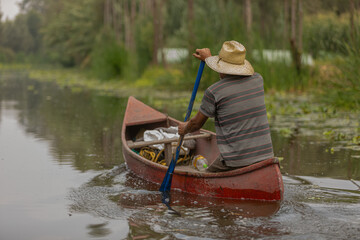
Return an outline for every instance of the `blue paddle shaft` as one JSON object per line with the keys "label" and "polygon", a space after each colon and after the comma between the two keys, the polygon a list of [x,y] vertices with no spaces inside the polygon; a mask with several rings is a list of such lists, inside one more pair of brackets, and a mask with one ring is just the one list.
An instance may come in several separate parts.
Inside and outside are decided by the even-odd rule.
{"label": "blue paddle shaft", "polygon": [[[163,192],[170,191],[171,187],[172,177],[179,155],[184,136],[181,136],[176,150],[175,158],[172,158],[172,160],[164,178],[160,188],[159,191]],[[189,104],[185,118],[184,122],[186,122],[189,118],[191,114],[194,102],[197,92],[201,78],[205,64],[205,62],[201,60],[197,75],[195,83],[193,89]]]}
{"label": "blue paddle shaft", "polygon": [[184,122],[186,122],[190,116],[191,114],[194,102],[198,89],[202,75],[205,64],[205,62],[201,60],[197,75],[195,83],[193,89],[191,97],[187,111]]}

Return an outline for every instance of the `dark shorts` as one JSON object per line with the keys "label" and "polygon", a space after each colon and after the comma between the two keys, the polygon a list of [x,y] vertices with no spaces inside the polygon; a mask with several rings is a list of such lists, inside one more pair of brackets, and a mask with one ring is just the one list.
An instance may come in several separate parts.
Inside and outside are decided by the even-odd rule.
{"label": "dark shorts", "polygon": [[207,169],[208,172],[220,172],[232,170],[236,169],[237,168],[231,167],[226,166],[226,165],[221,156],[219,155],[214,161]]}

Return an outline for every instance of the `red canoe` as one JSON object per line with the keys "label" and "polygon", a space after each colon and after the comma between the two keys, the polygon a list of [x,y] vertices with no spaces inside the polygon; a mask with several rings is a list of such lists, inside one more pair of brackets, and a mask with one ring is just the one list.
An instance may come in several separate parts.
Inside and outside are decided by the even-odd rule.
{"label": "red canoe", "polygon": [[[284,190],[282,176],[280,172],[278,160],[273,158],[254,164],[250,166],[230,171],[218,173],[199,172],[191,166],[177,165],[173,173],[172,188],[185,192],[204,196],[220,198],[245,199],[276,201],[282,200]],[[179,121],[168,116],[146,105],[133,97],[129,97],[122,128],[122,147],[124,158],[129,169],[142,178],[157,184],[161,184],[167,170],[167,166],[152,162],[138,155],[134,150],[149,144],[145,142],[133,142],[140,129],[154,129],[158,127],[165,127],[176,126]],[[199,154],[205,157],[210,163],[215,160],[219,153],[216,141],[216,134],[206,130],[201,130],[189,137],[196,140],[196,149],[193,150],[195,155]],[[175,141],[177,140],[171,139],[167,141]]]}

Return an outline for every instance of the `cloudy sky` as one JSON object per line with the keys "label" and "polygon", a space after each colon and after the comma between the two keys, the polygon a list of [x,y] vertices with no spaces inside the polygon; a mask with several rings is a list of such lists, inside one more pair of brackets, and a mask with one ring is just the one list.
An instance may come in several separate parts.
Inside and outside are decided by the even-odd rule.
{"label": "cloudy sky", "polygon": [[3,20],[7,19],[5,18],[14,19],[15,15],[19,12],[19,9],[17,3],[21,0],[0,0],[1,4],[1,10],[3,14],[3,16],[2,20]]}

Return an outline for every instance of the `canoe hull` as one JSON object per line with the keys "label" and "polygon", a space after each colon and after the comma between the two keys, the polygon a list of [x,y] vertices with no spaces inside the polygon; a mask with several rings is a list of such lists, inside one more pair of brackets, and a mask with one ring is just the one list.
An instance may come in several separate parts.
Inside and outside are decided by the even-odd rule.
{"label": "canoe hull", "polygon": [[[190,173],[175,170],[173,174],[172,185],[172,189],[174,189],[193,194],[211,197],[260,200],[275,201],[282,200],[283,196],[283,183],[278,163],[274,163],[242,174],[235,174],[228,176],[222,173],[188,174]],[[138,176],[154,183],[161,184],[165,175],[167,169],[166,167],[162,168],[151,166],[152,165],[156,165],[150,162],[145,162],[141,159],[134,153],[123,147],[123,154],[128,168]]]}

